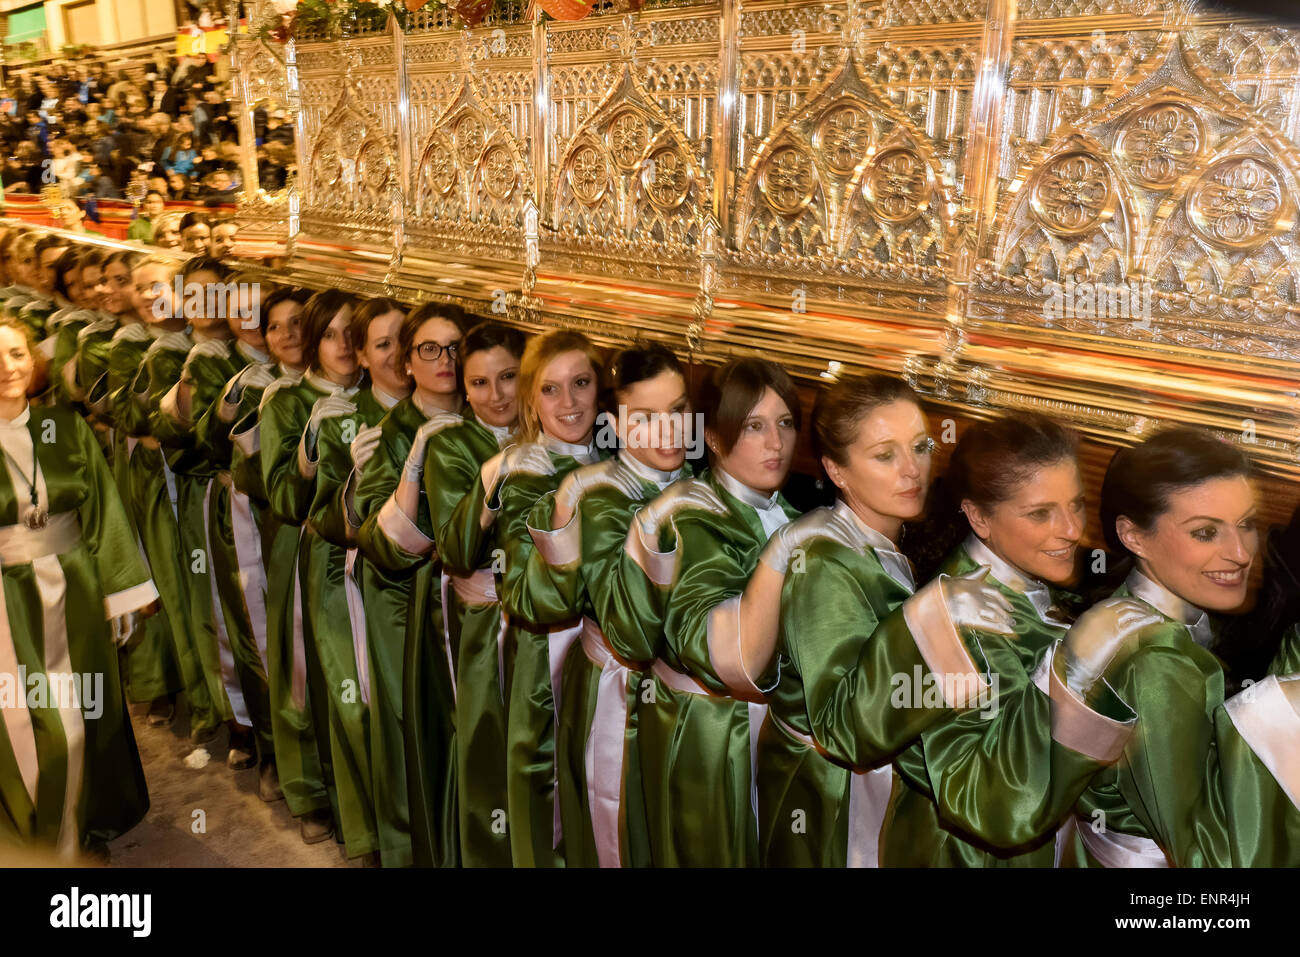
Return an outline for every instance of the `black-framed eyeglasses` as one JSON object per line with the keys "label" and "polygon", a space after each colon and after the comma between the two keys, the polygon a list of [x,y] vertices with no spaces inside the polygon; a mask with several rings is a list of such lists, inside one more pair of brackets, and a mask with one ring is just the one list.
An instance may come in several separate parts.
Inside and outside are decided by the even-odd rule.
{"label": "black-framed eyeglasses", "polygon": [[414,350],[421,359],[427,361],[436,361],[441,357],[444,351],[454,361],[459,357],[459,342],[453,343],[446,346],[433,341],[426,341],[415,345]]}

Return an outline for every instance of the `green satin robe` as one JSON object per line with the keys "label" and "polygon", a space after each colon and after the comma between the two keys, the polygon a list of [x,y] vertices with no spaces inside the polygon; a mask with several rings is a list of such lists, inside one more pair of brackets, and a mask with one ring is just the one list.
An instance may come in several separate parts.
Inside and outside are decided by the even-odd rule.
{"label": "green satin robe", "polygon": [[[1170,865],[1184,867],[1300,867],[1300,744],[1284,745],[1276,752],[1291,763],[1280,781],[1245,739],[1224,704],[1224,673],[1219,659],[1194,639],[1193,606],[1164,598],[1160,609],[1143,598],[1164,620],[1139,631],[1135,643],[1116,656],[1104,675],[1105,683],[1139,714],[1138,726],[1119,763],[1097,776],[1078,802],[1077,834],[1067,864],[1101,866],[1106,862],[1088,848],[1085,839],[1109,828],[1152,841]],[[1300,743],[1300,716],[1284,700],[1268,719],[1276,732]],[[1244,689],[1233,703],[1264,704],[1264,684]],[[1115,596],[1134,597],[1135,572]]]}
{"label": "green satin robe", "polygon": [[[162,516],[141,521],[131,462],[137,452],[143,456],[149,453],[157,479],[162,479],[161,456],[157,451],[138,447],[138,437],[147,432],[147,422],[138,403],[131,399],[131,385],[144,360],[144,355],[153,340],[147,327],[138,322],[119,326],[106,343],[106,368],[102,375],[91,378],[98,364],[101,339],[86,343],[80,360],[86,368],[78,373],[82,381],[94,383],[88,394],[88,402],[112,424],[112,469],[120,496],[136,534],[139,552],[147,561],[148,553],[144,543],[147,529],[166,528]],[[163,611],[146,619],[128,643],[126,681],[130,700],[144,702],[180,692],[184,687],[171,632],[171,618]]]}
{"label": "green satin robe", "polygon": [[314,495],[315,481],[300,474],[298,459],[299,444],[314,402],[326,393],[303,379],[280,378],[263,393],[254,423],[246,416],[237,419],[231,431],[238,453],[231,459],[236,485],[252,499],[262,499],[268,504],[261,521],[263,532],[263,553],[267,574],[267,666],[277,767],[280,784],[292,813],[297,816],[329,806],[337,826],[336,837],[346,840],[340,817],[330,753],[329,697],[310,627],[306,555],[315,536],[305,524]]}
{"label": "green satin robe", "polygon": [[506,739],[507,811],[512,863],[516,867],[564,866],[564,853],[559,832],[559,812],[555,802],[555,713],[551,663],[552,645],[560,636],[536,620],[547,616],[540,609],[555,602],[554,589],[548,576],[529,575],[530,559],[535,547],[527,527],[528,515],[538,498],[556,489],[566,474],[583,464],[590,464],[599,453],[593,447],[581,463],[573,454],[552,449],[545,438],[539,444],[547,451],[554,469],[553,475],[509,474],[499,484],[495,504],[499,506],[494,525],[494,536],[503,568],[498,575],[498,591],[508,623],[505,641],[508,681]]}
{"label": "green satin robe", "polygon": [[638,623],[649,610],[646,589],[630,594],[628,584],[646,582],[620,567],[632,561],[623,550],[633,513],[668,485],[631,472],[616,459],[583,467],[593,475],[618,468],[632,475],[640,486],[640,497],[630,498],[611,486],[599,486],[583,494],[566,529],[551,532],[555,498],[551,493],[538,500],[527,521],[533,536],[556,541],[548,553],[539,548],[530,555],[529,578],[550,578],[546,593],[554,592],[551,609],[536,603],[534,610],[548,624],[561,624],[581,615],[598,628],[607,650],[626,666],[626,722],[619,735],[623,742],[622,775],[619,797],[617,845],[602,852],[595,834],[587,773],[587,753],[596,715],[602,668],[589,658],[579,640],[569,651],[563,667],[556,742],[557,779],[566,867],[616,866],[643,867],[651,864],[636,738],[636,705],[659,646],[622,641],[628,630],[604,625],[631,620]]}
{"label": "green satin robe", "polygon": [[[405,803],[405,767],[397,730],[397,762],[389,752],[375,749],[380,730],[401,719],[389,711],[396,687],[400,695],[400,658],[407,597],[368,587],[373,572],[370,561],[354,559],[353,581],[345,583],[347,548],[359,548],[369,558],[366,536],[353,529],[357,541],[349,543],[349,518],[343,496],[353,469],[349,448],[358,431],[384,422],[391,413],[369,388],[353,396],[357,414],[323,420],[318,441],[319,466],[316,477],[316,491],[309,519],[314,530],[330,544],[328,577],[334,592],[330,599],[337,605],[346,588],[356,588],[367,611],[345,605],[325,611],[313,625],[327,681],[333,689],[349,681],[354,689],[360,680],[360,668],[365,668],[368,702],[361,694],[337,695],[331,698],[331,749],[342,801],[345,779],[338,768],[356,769],[355,780],[346,781],[348,789],[365,789],[350,800],[364,799],[373,834],[373,849],[378,850],[385,867],[410,865],[410,842]],[[348,625],[357,626],[364,642],[359,648]],[[393,676],[389,651],[395,647],[398,673]],[[379,632],[398,636],[394,642],[375,639]],[[363,516],[359,489],[356,496],[359,519]],[[399,602],[401,618],[392,619]]]}
{"label": "green satin robe", "polygon": [[42,348],[52,351],[47,364],[48,396],[51,402],[77,406],[81,398],[72,387],[71,371],[68,366],[75,358],[79,332],[99,318],[98,313],[76,307],[70,307],[53,314],[47,324],[48,346],[42,342]]}
{"label": "green satin robe", "polygon": [[[71,515],[80,523],[80,539],[68,549],[33,560],[3,563],[2,579],[11,660],[26,671],[27,687],[8,689],[25,695],[36,676],[70,672],[92,682],[89,697],[81,686],[80,705],[60,712],[55,701],[27,699],[30,727],[18,728],[20,708],[0,689],[0,842],[59,844],[68,850],[117,837],[140,821],[149,805],[144,776],[120,684],[117,658],[107,618],[146,606],[156,596],[111,475],[95,437],[79,415],[64,406],[32,408],[27,424],[46,487],[51,524]],[[26,502],[27,488],[17,494],[7,468],[0,468],[0,525],[26,544],[38,545],[47,533],[13,529]],[[15,758],[10,729],[34,739],[38,770],[33,801]]]}
{"label": "green satin robe", "polygon": [[201,355],[194,364],[187,360],[193,339],[175,334],[159,339],[146,354],[148,432],[159,442],[175,485],[175,511],[180,544],[181,580],[185,588],[186,640],[192,656],[197,662],[214,723],[223,723],[237,716],[230,693],[239,704],[238,716],[243,724],[250,723],[235,676],[221,611],[212,576],[212,556],[208,520],[214,468],[196,446],[194,435],[162,409],[163,400],[188,369],[202,392],[194,397],[201,402],[216,396],[235,369],[230,359],[213,361]]}
{"label": "green satin robe", "polygon": [[[459,846],[463,867],[510,867],[510,838],[507,824],[505,671],[503,657],[504,623],[490,553],[494,531],[479,524],[484,494],[480,477],[481,466],[507,442],[468,414],[462,423],[439,431],[427,444],[424,474],[426,496],[437,552],[447,578],[445,622],[455,667],[455,777]],[[418,809],[435,804],[432,797],[421,797],[415,789],[435,790],[441,758],[441,738],[432,715],[424,722],[409,718],[404,728],[416,850],[421,846]],[[404,712],[414,717],[429,710],[416,707],[420,686],[431,686],[444,657],[417,643],[409,645],[405,668]],[[470,600],[460,595],[473,581],[483,586],[482,600]]]}
{"label": "green satin robe", "polygon": [[[849,539],[819,535],[802,546],[801,562],[786,573],[782,588],[778,653],[780,676],[759,741],[757,777],[761,861],[766,866],[845,867],[849,860],[851,786],[872,783],[888,792],[888,778],[854,778],[868,773],[913,738],[925,721],[936,717],[915,709],[894,707],[890,675],[910,675],[920,659],[902,616],[892,614],[912,593],[909,570],[889,575],[874,547],[846,512]],[[877,839],[884,807],[860,809],[878,829],[868,838]],[[819,743],[817,748],[790,734],[781,724]],[[818,521],[816,511],[801,521]]]}
{"label": "green satin robe", "polygon": [[[262,756],[271,757],[274,748],[265,658],[266,634],[265,573],[261,560],[261,540],[252,518],[253,510],[246,496],[233,487],[230,469],[232,454],[231,423],[222,420],[219,411],[229,380],[251,361],[232,341],[224,357],[191,356],[188,364],[194,384],[191,402],[192,423],[188,427],[195,455],[201,456],[211,474],[208,486],[206,520],[211,579],[225,637],[222,647],[222,668],[235,717],[242,723],[251,723]],[[241,509],[243,542],[236,537],[234,510]],[[236,706],[237,698],[242,699],[242,708]]]}
{"label": "green satin robe", "polygon": [[[997,678],[996,693],[984,708],[947,713],[894,761],[898,774],[882,837],[881,866],[945,866],[968,867],[1012,866],[1053,867],[1057,833],[1087,783],[1118,754],[1091,756],[1056,740],[1052,724],[1067,719],[1054,711],[1046,686],[1047,659],[1068,628],[1065,622],[1045,617],[1025,593],[1013,586],[1023,576],[993,556],[987,581],[995,585],[1013,607],[1016,637],[1012,642],[995,635],[967,633],[964,637]],[[938,570],[954,578],[974,571],[981,563],[972,558],[968,545],[961,545]],[[1096,724],[1127,723],[1132,715],[1122,708],[1111,715],[1096,715]],[[1042,601],[1056,600],[1041,583]],[[1041,673],[1043,688],[1034,682]]]}
{"label": "green satin robe", "polygon": [[[727,509],[723,515],[693,509],[679,512],[669,527],[661,530],[660,551],[678,550],[681,562],[677,578],[661,597],[664,642],[660,654],[665,665],[708,688],[708,695],[673,690],[657,676],[637,704],[637,739],[652,858],[655,866],[747,867],[759,864],[751,754],[764,712],[757,704],[731,697],[709,654],[708,616],[720,603],[741,595],[768,537],[756,510],[725,489],[715,468],[700,474]],[[782,497],[776,500],[788,519],[798,514]]]}
{"label": "green satin robe", "polygon": [[[203,531],[203,496],[201,484],[177,471],[184,464],[185,450],[174,446],[159,448],[142,443],[132,453],[129,470],[132,498],[146,554],[170,625],[174,651],[189,709],[191,732],[215,728],[232,716],[221,680],[207,574],[208,558]],[[156,335],[130,388],[130,401],[137,406],[137,434],[162,442],[154,433],[165,430],[158,411],[162,399],[180,378],[192,340],[182,332]]]}

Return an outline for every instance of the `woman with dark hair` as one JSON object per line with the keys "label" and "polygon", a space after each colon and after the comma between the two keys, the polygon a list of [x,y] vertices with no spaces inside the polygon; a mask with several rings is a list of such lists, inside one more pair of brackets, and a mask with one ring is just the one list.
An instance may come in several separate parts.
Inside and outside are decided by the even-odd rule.
{"label": "woman with dark hair", "polygon": [[428,809],[439,803],[437,770],[446,759],[442,751],[441,710],[433,697],[442,658],[453,660],[455,717],[455,785],[460,857],[464,867],[511,866],[510,839],[502,814],[507,805],[504,622],[496,591],[495,562],[489,555],[492,527],[481,523],[482,504],[470,495],[484,465],[509,443],[517,420],[519,371],[526,340],[520,331],[496,322],[482,322],[466,333],[461,349],[462,379],[469,409],[461,423],[444,428],[430,438],[425,456],[424,484],[442,575],[445,653],[421,642],[407,642],[404,675],[405,735],[413,835],[417,858],[432,842],[419,836],[431,832]]}
{"label": "woman with dark hair", "polygon": [[96,247],[74,247],[60,260],[58,285],[71,305],[52,314],[46,325],[48,337],[40,346],[49,353],[48,377],[53,399],[65,403],[79,402],[83,398],[75,382],[75,359],[79,332],[100,318],[104,293],[103,274],[104,254]]}
{"label": "woman with dark hair", "polygon": [[120,250],[104,256],[101,266],[101,281],[97,286],[100,297],[98,314],[95,320],[78,330],[73,355],[66,364],[64,378],[69,398],[86,404],[89,423],[99,439],[111,464],[117,469],[111,422],[102,407],[97,410],[91,406],[88,394],[108,371],[110,349],[121,317],[132,313],[130,273],[138,254],[129,250]]}
{"label": "woman with dark hair", "polygon": [[527,528],[528,513],[541,495],[554,490],[569,472],[602,457],[593,440],[601,382],[601,359],[593,343],[580,333],[560,329],[529,341],[521,363],[518,395],[520,408],[517,443],[485,462],[468,500],[478,508],[481,528],[491,527],[497,555],[497,591],[506,620],[501,653],[507,675],[506,770],[507,814],[512,861],[515,867],[547,867],[564,865],[558,805],[555,799],[555,697],[563,655],[577,635],[576,627],[555,631],[531,619],[533,601],[526,572],[534,545]]}
{"label": "woman with dark hair", "polygon": [[[457,358],[467,322],[459,307],[430,302],[410,312],[397,327],[389,358],[395,371],[411,380],[413,391],[390,409],[370,435],[361,437],[374,451],[354,468],[356,541],[366,559],[361,568],[361,586],[367,609],[365,642],[369,693],[372,706],[371,742],[378,750],[374,790],[381,820],[381,859],[386,866],[456,866],[455,803],[450,774],[451,738],[439,748],[444,760],[433,770],[437,797],[432,807],[411,808],[404,745],[403,662],[410,641],[435,641],[441,627],[432,525],[424,495],[423,473],[426,446],[432,434],[462,421]],[[443,735],[451,734],[451,677],[446,666],[434,673],[435,687],[427,692],[442,717]],[[413,828],[412,815],[421,821]]]}
{"label": "woman with dark hair", "polygon": [[1118,757],[1133,728],[1126,708],[1103,715],[1082,707],[1049,672],[1053,655],[1070,622],[1060,590],[1074,582],[1085,514],[1075,435],[1045,416],[1023,413],[973,425],[961,437],[949,465],[947,511],[967,527],[967,537],[941,564],[938,575],[956,579],[986,569],[985,584],[998,591],[1013,612],[1013,637],[982,633],[972,647],[987,667],[995,696],[983,709],[946,713],[893,761],[899,778],[883,833],[880,861],[883,866],[1053,866],[1056,850],[1054,833],[1093,774]]}
{"label": "woman with dark hair", "polygon": [[[309,558],[312,606],[308,618],[327,685],[343,691],[330,697],[330,750],[344,812],[343,827],[350,854],[382,852],[386,845],[378,794],[383,780],[373,774],[370,750],[376,713],[370,687],[366,635],[369,624],[361,600],[361,568],[357,566],[356,529],[360,522],[351,507],[355,479],[350,481],[351,470],[368,448],[361,439],[410,393],[406,374],[393,366],[398,328],[407,312],[391,299],[369,299],[353,312],[347,330],[359,367],[369,373],[368,383],[351,398],[352,412],[321,418],[317,429],[304,432],[300,468],[315,475],[315,491],[306,521],[311,532]],[[351,835],[348,819],[360,816],[345,809],[364,803],[369,832],[367,850]],[[328,397],[317,400],[317,408],[336,401]]]}
{"label": "woman with dark hair", "polygon": [[[159,479],[164,479],[161,458],[154,450],[141,447],[140,438],[148,429],[141,404],[135,401],[130,386],[143,365],[145,354],[162,330],[152,330],[145,318],[152,315],[151,304],[136,296],[136,277],[146,286],[155,281],[168,285],[175,265],[165,260],[116,254],[110,258],[110,293],[105,302],[117,315],[117,329],[91,333],[95,326],[88,326],[79,344],[78,383],[87,383],[86,403],[92,414],[112,428],[111,462],[119,493],[146,555],[150,528],[162,535],[155,549],[163,548],[168,538],[162,515],[142,523],[137,503],[137,475],[146,474],[150,469],[138,471],[131,465],[136,456],[152,458],[151,466]],[[175,696],[184,688],[172,636],[172,615],[158,613],[139,625],[143,633],[131,637],[126,664],[126,683],[129,700],[151,702],[147,720],[151,727],[169,726],[174,719]],[[174,549],[166,559],[173,567],[180,561]],[[163,578],[176,579],[176,574],[163,570]],[[195,705],[201,717],[202,704]]]}
{"label": "woman with dark hair", "polygon": [[[0,323],[0,445],[6,465],[0,471],[0,512],[6,523],[0,533],[0,674],[20,692],[4,702],[0,733],[5,772],[0,778],[0,845],[48,845],[70,860],[85,849],[106,856],[106,844],[140,822],[149,806],[145,780],[122,693],[115,647],[133,631],[131,620],[158,598],[97,441],[80,416],[63,405],[37,409],[27,402],[33,367],[29,336],[21,323]],[[28,692],[40,676],[52,698],[35,707]]]}
{"label": "woman with dark hair", "polygon": [[187,477],[186,449],[171,442],[172,437],[159,420],[161,401],[179,380],[192,344],[181,299],[175,296],[174,279],[182,263],[153,255],[138,263],[133,272],[137,314],[146,324],[151,340],[121,402],[131,407],[118,418],[137,440],[128,464],[129,500],[170,627],[173,650],[189,708],[191,741],[196,745],[208,742],[233,715],[221,679],[206,579],[206,550],[200,567],[202,588],[196,588],[192,551],[203,537],[203,506],[201,494],[196,494],[197,478]]}
{"label": "woman with dark hair", "polygon": [[[315,708],[328,706],[308,629],[300,556],[305,532],[303,524],[315,485],[300,477],[296,454],[315,399],[334,391],[332,384],[308,385],[306,309],[310,291],[285,287],[275,291],[261,303],[260,322],[273,364],[252,364],[232,379],[223,398],[222,418],[231,421],[233,483],[259,508],[263,555],[267,576],[266,605],[267,636],[266,663],[278,781],[291,813],[299,819],[303,842],[318,843],[334,834],[327,717],[315,721]],[[334,317],[320,299],[311,334],[318,340]],[[340,295],[332,297],[334,305],[348,300]]]}
{"label": "woman with dark hair", "polygon": [[623,549],[633,512],[682,476],[692,422],[684,372],[675,355],[664,346],[625,348],[610,361],[605,406],[612,441],[600,445],[619,449],[616,457],[569,472],[557,489],[540,498],[529,515],[528,530],[536,546],[525,574],[532,619],[553,626],[578,622],[582,632],[563,665],[556,743],[557,789],[563,828],[566,866],[646,866],[650,861],[635,742],[635,701],[644,674],[659,648],[624,645],[618,619],[638,616],[638,598],[619,587],[633,578],[618,575],[618,564],[628,560]]}
{"label": "woman with dark hair", "polygon": [[794,383],[781,367],[764,360],[742,357],[714,370],[704,384],[699,403],[712,466],[697,479],[681,479],[636,512],[625,546],[632,561],[621,566],[634,581],[626,586],[634,593],[644,586],[641,576],[658,588],[639,616],[645,647],[656,646],[659,657],[653,664],[652,706],[638,706],[637,737],[652,860],[656,866],[750,866],[758,863],[752,756],[765,709],[761,697],[774,686],[775,667],[768,667],[775,638],[775,608],[763,606],[764,585],[748,586],[765,541],[797,514],[781,495],[794,453],[801,411]]}
{"label": "woman with dark hair", "polygon": [[288,718],[310,718],[329,804],[337,813],[336,825],[350,858],[374,853],[377,846],[369,762],[368,715],[359,690],[354,644],[355,629],[364,627],[359,607],[350,606],[344,584],[345,551],[321,537],[310,521],[317,484],[317,445],[325,420],[355,417],[361,370],[349,333],[355,300],[339,290],[325,290],[310,297],[302,313],[302,359],[307,371],[298,383],[269,387],[260,405],[261,467],[272,514],[284,524],[299,526],[297,592],[279,597],[302,610],[302,641],[268,650],[282,662],[271,670],[281,678],[271,687],[274,711]]}
{"label": "woman with dark hair", "polygon": [[[269,690],[276,681],[289,682],[277,670],[283,658],[273,658],[268,649],[301,644],[301,609],[293,607],[299,528],[280,523],[270,511],[261,469],[258,409],[266,389],[277,382],[296,383],[304,373],[300,316],[308,291],[290,287],[276,287],[254,274],[240,288],[238,322],[226,317],[237,339],[236,352],[244,366],[227,381],[219,397],[198,415],[194,430],[197,442],[221,468],[212,527],[218,531],[212,560],[223,604],[233,625],[233,648],[260,749],[259,796],[266,802],[287,798],[291,813],[302,818],[303,838],[319,839],[319,830],[328,835],[329,815],[312,817],[311,797],[323,784],[310,721],[294,722],[297,713],[279,713]],[[281,790],[278,775],[293,783]]]}
{"label": "woman with dark hair", "polygon": [[[896,377],[878,374],[839,381],[819,396],[814,413],[814,446],[839,496],[836,506],[818,509],[778,530],[761,556],[754,578],[774,572],[781,575],[778,679],[758,745],[758,805],[762,860],[776,866],[876,866],[880,858],[880,832],[893,782],[888,758],[946,710],[978,705],[988,688],[978,645],[972,652],[961,638],[962,628],[1011,632],[1010,606],[984,578],[987,569],[964,569],[961,578],[942,577],[917,592],[911,565],[897,549],[904,523],[919,518],[930,482],[932,440],[917,395]],[[914,694],[896,695],[898,674],[917,684]]]}
{"label": "woman with dark hair", "polygon": [[1231,613],[1245,602],[1250,569],[1259,547],[1250,461],[1240,449],[1192,428],[1169,430],[1114,455],[1103,482],[1101,512],[1108,545],[1131,561],[1133,570],[1114,596],[1088,610],[1070,630],[1057,672],[1075,695],[1090,702],[1114,696],[1137,712],[1138,726],[1119,763],[1097,776],[1080,799],[1072,862],[1095,866],[1300,866],[1300,679],[1271,676],[1224,702],[1224,670],[1209,649],[1215,639],[1209,613]]}

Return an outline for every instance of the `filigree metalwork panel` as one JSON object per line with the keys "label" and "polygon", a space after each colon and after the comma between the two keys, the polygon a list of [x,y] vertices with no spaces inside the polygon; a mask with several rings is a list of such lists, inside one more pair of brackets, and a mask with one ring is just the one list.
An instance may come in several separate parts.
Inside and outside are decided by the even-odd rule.
{"label": "filigree metalwork panel", "polygon": [[[240,38],[241,97],[286,105],[300,133],[303,270],[324,278],[354,266],[349,281],[411,296],[474,302],[530,329],[570,325],[610,343],[648,334],[705,359],[758,350],[812,381],[842,365],[895,370],[939,401],[988,409],[1036,408],[1062,415],[1110,442],[1130,441],[1159,422],[1186,421],[1227,432],[1234,415],[1258,421],[1260,459],[1285,474],[1300,474],[1296,401],[1277,388],[1300,373],[1300,29],[1230,17],[1192,0],[652,0],[640,7],[603,0],[580,22],[541,20],[523,0],[499,0],[481,26],[464,30],[444,7],[425,7],[378,33],[282,48]],[[265,199],[243,202],[248,222],[274,217]]]}

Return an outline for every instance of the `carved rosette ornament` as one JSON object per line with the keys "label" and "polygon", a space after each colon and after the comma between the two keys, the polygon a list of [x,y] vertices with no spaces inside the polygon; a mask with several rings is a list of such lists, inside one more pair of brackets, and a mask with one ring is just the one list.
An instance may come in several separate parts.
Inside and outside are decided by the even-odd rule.
{"label": "carved rosette ornament", "polygon": [[1131,176],[1144,187],[1160,190],[1172,186],[1189,168],[1205,147],[1206,137],[1200,121],[1192,110],[1181,104],[1168,102],[1154,104],[1139,111],[1131,117],[1117,138],[1115,152],[1124,162]]}
{"label": "carved rosette ornament", "polygon": [[457,152],[464,166],[471,167],[476,162],[483,147],[485,138],[483,126],[479,119],[471,114],[460,119],[455,126],[453,132]]}
{"label": "carved rosette ornament", "polygon": [[863,194],[875,215],[886,222],[895,223],[906,222],[918,214],[928,202],[933,188],[933,176],[927,164],[915,153],[908,149],[890,149],[879,155],[873,163],[863,183]]}
{"label": "carved rosette ornament", "polygon": [[648,128],[644,119],[636,112],[630,110],[621,114],[611,123],[607,137],[610,154],[616,166],[623,172],[631,172],[637,168],[649,138]]}
{"label": "carved rosette ornament", "polygon": [[1114,211],[1116,196],[1109,171],[1098,158],[1086,151],[1072,151],[1054,158],[1041,170],[1032,187],[1030,203],[1035,216],[1052,232],[1068,236],[1084,234],[1108,220]]}
{"label": "carved rosette ornament", "polygon": [[514,191],[517,180],[517,173],[513,157],[506,146],[496,143],[485,152],[482,163],[482,180],[484,187],[493,198],[505,201]]}
{"label": "carved rosette ornament", "polygon": [[841,175],[850,175],[866,152],[871,140],[871,129],[864,112],[855,105],[844,105],[829,110],[823,117],[814,136],[814,146],[819,151],[828,167],[834,172]]}
{"label": "carved rosette ornament", "polygon": [[642,184],[652,203],[664,210],[675,210],[685,201],[691,184],[691,179],[688,164],[673,147],[661,147],[651,154],[642,171]]}
{"label": "carved rosette ornament", "polygon": [[1220,246],[1235,249],[1251,248],[1291,225],[1287,214],[1291,205],[1280,171],[1270,162],[1252,156],[1236,156],[1222,159],[1206,169],[1187,195],[1187,210],[1192,224],[1205,239]]}
{"label": "carved rosette ornament", "polygon": [[373,141],[364,145],[359,155],[358,164],[358,179],[367,190],[377,194],[381,192],[390,180],[392,173],[392,164],[391,157],[380,144]]}
{"label": "carved rosette ornament", "polygon": [[576,198],[581,202],[588,205],[594,205],[603,195],[608,184],[608,174],[604,157],[599,149],[593,144],[587,144],[575,151],[571,159],[567,173],[570,186]]}
{"label": "carved rosette ornament", "polygon": [[783,215],[792,216],[800,212],[810,201],[815,190],[816,180],[811,159],[805,151],[794,145],[784,145],[773,151],[760,178],[760,189],[772,208]]}
{"label": "carved rosette ornament", "polygon": [[435,197],[443,197],[449,194],[455,185],[458,175],[452,152],[452,146],[444,137],[438,136],[426,152],[422,165],[425,182]]}

